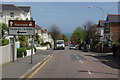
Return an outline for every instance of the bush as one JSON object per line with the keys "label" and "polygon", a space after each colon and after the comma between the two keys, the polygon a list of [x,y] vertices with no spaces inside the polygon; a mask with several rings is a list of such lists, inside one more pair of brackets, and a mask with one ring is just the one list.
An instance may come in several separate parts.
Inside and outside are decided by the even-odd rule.
{"label": "bush", "polygon": [[36,47],[32,47],[34,48],[34,52],[36,52]]}
{"label": "bush", "polygon": [[26,50],[30,50],[31,48],[32,47],[27,47]]}
{"label": "bush", "polygon": [[40,45],[42,46],[46,46],[47,45],[43,42],[42,41]]}
{"label": "bush", "polygon": [[46,42],[45,45],[50,45],[50,49],[52,46],[50,42]]}
{"label": "bush", "polygon": [[8,45],[9,44],[9,40],[7,39],[2,39],[2,46]]}
{"label": "bush", "polygon": [[20,47],[26,47],[26,43],[24,41],[20,41]]}
{"label": "bush", "polygon": [[23,52],[24,53],[24,57],[25,55],[26,57],[27,53],[25,48],[18,48],[17,51],[17,58],[19,58],[23,56]]}

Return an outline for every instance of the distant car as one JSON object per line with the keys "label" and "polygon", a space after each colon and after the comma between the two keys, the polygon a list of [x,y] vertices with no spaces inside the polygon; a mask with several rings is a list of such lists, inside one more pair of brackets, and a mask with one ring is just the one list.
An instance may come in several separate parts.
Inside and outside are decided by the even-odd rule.
{"label": "distant car", "polygon": [[72,49],[76,50],[76,48],[77,50],[76,45],[71,45],[70,44],[69,49]]}

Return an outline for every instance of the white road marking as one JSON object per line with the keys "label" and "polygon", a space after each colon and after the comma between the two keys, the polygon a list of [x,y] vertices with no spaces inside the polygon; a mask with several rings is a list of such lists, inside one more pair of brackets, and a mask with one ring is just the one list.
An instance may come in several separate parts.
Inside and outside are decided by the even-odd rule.
{"label": "white road marking", "polygon": [[82,63],[83,63],[83,61],[79,59],[78,55],[77,57],[76,54],[74,54],[78,60]]}
{"label": "white road marking", "polygon": [[84,62],[82,60],[78,60],[82,63]]}
{"label": "white road marking", "polygon": [[90,75],[92,74],[89,69],[88,72]]}

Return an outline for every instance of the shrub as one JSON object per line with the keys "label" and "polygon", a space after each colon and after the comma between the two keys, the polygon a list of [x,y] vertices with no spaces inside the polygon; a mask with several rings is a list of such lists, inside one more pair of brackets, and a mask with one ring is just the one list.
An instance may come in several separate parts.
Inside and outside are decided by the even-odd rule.
{"label": "shrub", "polygon": [[46,46],[47,45],[43,42],[42,41],[40,45],[42,46]]}
{"label": "shrub", "polygon": [[52,46],[50,42],[46,42],[45,45],[50,45],[50,49]]}
{"label": "shrub", "polygon": [[25,55],[26,57],[27,53],[25,48],[18,48],[17,51],[17,56],[18,58],[23,56],[23,52],[24,53],[24,57]]}
{"label": "shrub", "polygon": [[33,47],[35,52],[36,52],[36,47],[35,46]]}
{"label": "shrub", "polygon": [[26,43],[24,41],[20,41],[20,47],[26,47]]}
{"label": "shrub", "polygon": [[9,40],[7,39],[2,39],[2,46],[8,45],[9,44]]}
{"label": "shrub", "polygon": [[30,50],[31,48],[32,47],[27,47],[26,50]]}

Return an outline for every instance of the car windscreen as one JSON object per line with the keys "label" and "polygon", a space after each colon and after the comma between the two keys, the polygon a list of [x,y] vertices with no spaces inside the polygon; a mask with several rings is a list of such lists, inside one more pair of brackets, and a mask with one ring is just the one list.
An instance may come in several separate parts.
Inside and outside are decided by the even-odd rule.
{"label": "car windscreen", "polygon": [[75,45],[71,45],[70,47],[75,47]]}
{"label": "car windscreen", "polygon": [[64,44],[64,42],[63,41],[59,41],[59,42],[56,43],[58,44]]}

